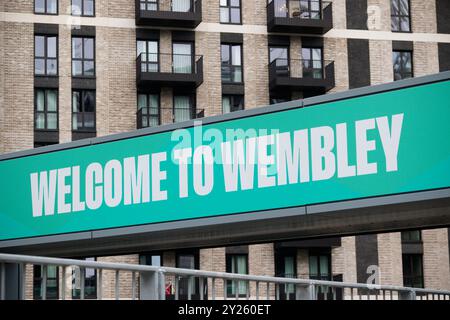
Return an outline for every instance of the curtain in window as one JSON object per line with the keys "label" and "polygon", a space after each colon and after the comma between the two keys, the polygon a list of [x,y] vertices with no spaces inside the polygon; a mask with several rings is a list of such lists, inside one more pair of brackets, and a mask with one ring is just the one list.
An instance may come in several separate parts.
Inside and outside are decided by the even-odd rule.
{"label": "curtain in window", "polygon": [[57,92],[54,90],[51,90],[47,91],[47,129],[57,129]]}
{"label": "curtain in window", "polygon": [[173,45],[173,73],[192,73],[192,44],[182,44],[178,43]]}
{"label": "curtain in window", "polygon": [[179,122],[189,120],[191,119],[191,114],[190,97],[188,96],[175,96],[174,99],[174,122]]}
{"label": "curtain in window", "polygon": [[[295,264],[294,263],[294,257],[290,256],[288,256],[284,258],[284,264],[285,268],[284,272],[284,276],[288,278],[294,278],[296,273],[294,269]],[[295,288],[293,284],[288,284],[286,285],[285,286],[285,293],[287,294],[294,293]]]}
{"label": "curtain in window", "polygon": [[232,112],[231,111],[231,98],[227,96],[224,96],[222,99],[222,105],[224,115],[226,113]]}
{"label": "curtain in window", "polygon": [[37,110],[36,117],[36,128],[39,129],[44,129],[45,127],[45,116],[44,112],[45,106],[45,98],[44,94],[45,94],[43,90],[38,90],[36,93],[36,112]]}
{"label": "curtain in window", "polygon": [[274,1],[275,17],[287,17],[288,8],[287,7],[287,1],[285,0],[271,0]]}
{"label": "curtain in window", "polygon": [[[231,272],[234,273],[243,274],[247,274],[247,257],[243,255],[238,255],[240,256],[236,256],[232,257],[232,268]],[[246,295],[247,291],[247,283],[244,281],[237,281],[238,285],[238,294],[241,295]],[[232,281],[231,284],[232,289],[232,294],[236,293],[235,289],[236,281]]]}
{"label": "curtain in window", "polygon": [[191,0],[172,0],[172,11],[177,12],[189,12],[191,9]]}

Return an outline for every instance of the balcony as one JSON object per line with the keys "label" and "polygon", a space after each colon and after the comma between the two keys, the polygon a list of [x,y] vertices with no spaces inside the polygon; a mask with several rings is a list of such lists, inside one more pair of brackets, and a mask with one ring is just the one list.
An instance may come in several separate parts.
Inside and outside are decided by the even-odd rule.
{"label": "balcony", "polygon": [[151,87],[184,87],[197,88],[203,81],[203,57],[185,54],[163,54],[141,53],[136,60],[137,86],[140,89],[145,89]]}
{"label": "balcony", "polygon": [[267,23],[269,32],[281,32],[311,34],[324,34],[330,30],[333,26],[332,13],[332,3],[318,0],[298,0],[294,1],[284,0],[272,0],[267,6]]}
{"label": "balcony", "polygon": [[157,126],[162,124],[166,124],[185,121],[204,117],[204,110],[193,107],[189,108],[156,108],[146,107],[144,108],[140,108],[137,112],[137,129]]}
{"label": "balcony", "polygon": [[269,64],[269,85],[271,91],[296,90],[305,92],[309,95],[323,94],[335,86],[334,61],[320,60],[294,59],[276,59]]}
{"label": "balcony", "polygon": [[175,0],[164,2],[144,0],[136,0],[136,25],[141,26],[171,27],[182,28],[194,28],[198,26],[202,19],[202,4],[201,0]]}

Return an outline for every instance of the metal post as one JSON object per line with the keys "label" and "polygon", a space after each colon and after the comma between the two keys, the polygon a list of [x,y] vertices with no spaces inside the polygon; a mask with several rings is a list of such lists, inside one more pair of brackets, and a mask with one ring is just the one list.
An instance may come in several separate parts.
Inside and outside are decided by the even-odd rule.
{"label": "metal post", "polygon": [[179,276],[175,276],[175,300],[179,300]]}
{"label": "metal post", "polygon": [[256,283],[256,300],[259,300],[259,281],[256,281],[255,285]]}
{"label": "metal post", "polygon": [[158,296],[159,300],[164,300],[166,299],[165,288],[165,275],[162,271],[158,271],[157,276],[158,279],[157,280],[158,282],[159,292]]}
{"label": "metal post", "polygon": [[80,269],[80,299],[83,300],[85,299],[85,269],[86,268],[82,267]]}
{"label": "metal post", "polygon": [[5,300],[6,298],[6,276],[5,263],[1,263],[0,266],[0,300]]}
{"label": "metal post", "polygon": [[250,296],[250,283],[248,280],[246,283],[246,299],[249,300]]}
{"label": "metal post", "polygon": [[120,299],[120,287],[119,274],[119,270],[116,270],[115,275],[115,299],[118,300]]}
{"label": "metal post", "polygon": [[103,290],[102,284],[103,282],[103,274],[102,269],[98,269],[98,286],[97,284],[98,289],[97,292],[98,290],[97,298],[98,300],[102,300]]}
{"label": "metal post", "polygon": [[200,300],[204,300],[204,278],[202,277],[199,278],[200,295]]}
{"label": "metal post", "polygon": [[190,275],[188,278],[187,276],[188,288],[188,300],[191,300],[191,295],[192,291],[191,284],[191,278],[192,278]]}
{"label": "metal post", "polygon": [[136,278],[135,278],[136,276],[134,270],[132,273],[132,289],[131,287],[132,293],[132,300],[135,300],[135,284]]}
{"label": "metal post", "polygon": [[226,279],[223,279],[223,292],[224,300],[227,300],[227,283]]}
{"label": "metal post", "polygon": [[22,264],[21,262],[19,270],[20,276],[20,293],[19,291],[20,296],[20,300],[25,300],[26,296],[26,266],[23,262]]}
{"label": "metal post", "polygon": [[42,296],[42,300],[46,300],[47,282],[47,265],[43,265],[41,271],[42,269],[42,280],[41,284]]}
{"label": "metal post", "polygon": [[142,272],[140,276],[140,299],[143,300],[156,300],[159,298],[158,287],[158,276],[157,272]]}
{"label": "metal post", "polygon": [[67,267],[63,266],[61,272],[62,272],[61,295],[61,299],[64,300],[65,300],[66,290],[66,268]]}
{"label": "metal post", "polygon": [[270,287],[270,283],[268,281],[266,284],[266,299],[269,300],[270,296],[270,289],[269,291]]}
{"label": "metal post", "polygon": [[213,278],[211,279],[212,283],[212,300],[215,300],[216,296],[215,298],[215,278]]}

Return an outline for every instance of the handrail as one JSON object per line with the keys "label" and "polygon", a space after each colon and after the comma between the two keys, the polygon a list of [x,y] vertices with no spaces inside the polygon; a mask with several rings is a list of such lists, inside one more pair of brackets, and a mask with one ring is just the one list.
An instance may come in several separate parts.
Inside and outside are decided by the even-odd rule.
{"label": "handrail", "polygon": [[125,271],[146,273],[171,274],[179,276],[232,280],[273,283],[278,284],[294,284],[298,286],[319,286],[350,289],[356,289],[377,290],[392,291],[416,294],[425,294],[450,296],[450,291],[442,290],[418,288],[405,287],[390,285],[383,285],[356,283],[342,282],[321,280],[303,279],[287,278],[258,275],[251,275],[221,272],[169,267],[165,267],[120,263],[80,260],[23,255],[5,254],[0,254],[0,264],[9,263],[47,265],[63,266],[67,267],[74,266],[82,268],[88,268],[100,270],[106,269],[108,270]]}

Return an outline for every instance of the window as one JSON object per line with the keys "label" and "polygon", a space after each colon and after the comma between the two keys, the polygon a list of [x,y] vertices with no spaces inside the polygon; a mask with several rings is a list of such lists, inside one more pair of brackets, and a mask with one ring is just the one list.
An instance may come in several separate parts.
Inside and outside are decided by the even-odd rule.
{"label": "window", "polygon": [[51,89],[35,89],[35,130],[54,130],[58,129],[58,91]]}
{"label": "window", "polygon": [[[280,277],[293,278],[297,278],[297,273],[296,254],[295,250],[283,249],[277,249],[275,253],[275,276]],[[291,299],[295,299],[295,285],[291,284],[280,284],[279,288],[280,300]]]}
{"label": "window", "polygon": [[[47,275],[46,276],[46,299],[58,299],[59,290],[58,271],[58,267],[48,265],[50,266],[46,266]],[[37,300],[41,300],[43,297],[43,283],[44,277],[43,271],[44,273],[44,267],[40,265],[33,265],[33,299]]]}
{"label": "window", "polygon": [[240,0],[220,0],[220,23],[240,24],[241,22],[241,15]]}
{"label": "window", "polygon": [[[179,277],[179,290],[178,292],[180,300],[187,300],[189,291],[190,289],[191,295],[191,299],[195,299],[198,295],[199,289],[199,283],[198,278],[188,277]],[[198,253],[196,252],[194,253],[178,253],[176,257],[176,267],[179,268],[194,269],[198,269],[199,261]]]}
{"label": "window", "polygon": [[94,0],[72,0],[72,5],[71,7],[72,15],[77,16],[94,16],[95,14],[95,4]]}
{"label": "window", "polygon": [[309,275],[310,279],[321,280],[331,280],[331,255],[328,253],[311,253],[309,257]]}
{"label": "window", "polygon": [[322,49],[320,48],[302,48],[302,62],[303,78],[316,78],[320,79],[323,78],[323,70]]}
{"label": "window", "polygon": [[193,73],[193,43],[173,43],[172,50],[173,54],[173,58],[172,63],[174,73]]}
{"label": "window", "polygon": [[141,56],[141,72],[159,72],[158,47],[158,41],[138,40],[137,43],[137,57]]}
{"label": "window", "polygon": [[229,82],[240,83],[243,81],[242,76],[242,45],[238,44],[221,44],[221,66],[222,82]]}
{"label": "window", "polygon": [[58,74],[58,69],[57,36],[35,35],[35,49],[34,47],[35,55],[35,75],[54,76]]}
{"label": "window", "polygon": [[162,260],[162,255],[160,254],[142,254],[144,255],[140,255],[140,264],[143,265],[157,266],[161,266],[163,265]]}
{"label": "window", "polygon": [[172,0],[172,8],[171,8],[173,12],[188,12],[192,11],[191,6],[193,0]]}
{"label": "window", "polygon": [[402,242],[421,242],[421,231],[419,230],[416,230],[412,231],[407,231],[401,232],[401,238]]}
{"label": "window", "polygon": [[393,51],[393,55],[392,57],[393,61],[393,65],[394,81],[405,79],[413,77],[412,60],[412,52],[410,51]]}
{"label": "window", "polygon": [[192,119],[194,114],[194,106],[193,99],[194,99],[192,95],[174,95],[173,100],[173,121],[176,122],[186,121]]}
{"label": "window", "polygon": [[300,18],[305,19],[321,19],[321,0],[300,0],[300,12],[299,12],[293,8],[292,12],[292,16],[295,17],[300,16]]}
{"label": "window", "polygon": [[[85,274],[84,277],[84,299],[97,299],[97,273],[96,269],[87,268],[83,270]],[[72,274],[72,299],[81,299],[81,288],[82,290],[81,281],[82,281],[81,268],[75,267]],[[91,261],[95,261],[97,258],[86,258],[82,260]]]}
{"label": "window", "polygon": [[[226,272],[231,273],[248,274],[248,256],[244,254],[227,254],[226,259]],[[239,281],[227,280],[227,297],[235,297],[236,295],[241,296],[247,296],[248,285],[246,281]]]}
{"label": "window", "polygon": [[402,254],[403,266],[403,285],[406,287],[413,287],[422,288],[424,287],[423,270],[423,258],[421,254]]}
{"label": "window", "polygon": [[56,0],[35,0],[34,7],[34,12],[40,14],[58,14],[58,1]]}
{"label": "window", "polygon": [[87,90],[74,90],[72,93],[72,129],[75,131],[95,131],[96,124],[95,115],[95,91]]}
{"label": "window", "polygon": [[244,110],[244,96],[240,95],[223,95],[222,98],[222,104],[223,114],[240,110]]}
{"label": "window", "polygon": [[138,122],[139,120],[138,127],[140,128],[151,127],[156,126],[160,124],[160,113],[159,98],[159,94],[138,94]]}
{"label": "window", "polygon": [[410,11],[409,0],[391,0],[391,30],[397,32],[411,32]]}
{"label": "window", "polygon": [[269,52],[270,64],[274,63],[274,65],[276,72],[277,76],[289,76],[289,58],[288,54],[289,48],[287,47],[269,47]]}
{"label": "window", "polygon": [[145,11],[158,11],[159,3],[158,5],[158,0],[140,0],[140,10]]}
{"label": "window", "polygon": [[78,76],[93,77],[95,74],[95,66],[94,49],[95,43],[94,38],[84,37],[72,37],[72,76]]}

